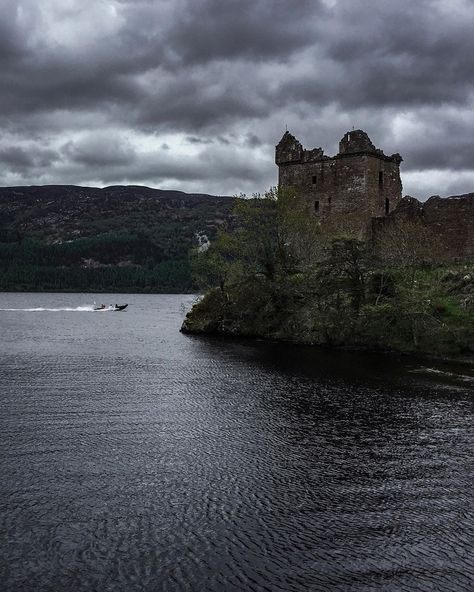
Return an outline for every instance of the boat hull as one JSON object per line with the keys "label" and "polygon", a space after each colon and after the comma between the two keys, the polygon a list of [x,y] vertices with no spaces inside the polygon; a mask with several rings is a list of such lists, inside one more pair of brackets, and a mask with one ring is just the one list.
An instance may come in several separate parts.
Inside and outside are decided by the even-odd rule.
{"label": "boat hull", "polygon": [[104,307],[106,306],[94,308],[94,311],[104,311],[104,312],[108,311],[108,312],[112,311],[119,312],[124,310],[128,307],[128,303],[123,305],[115,305],[114,307],[110,306],[111,307]]}

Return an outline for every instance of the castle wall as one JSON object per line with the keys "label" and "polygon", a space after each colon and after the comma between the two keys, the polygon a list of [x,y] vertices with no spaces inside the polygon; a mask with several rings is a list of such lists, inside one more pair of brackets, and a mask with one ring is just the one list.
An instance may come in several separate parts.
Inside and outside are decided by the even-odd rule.
{"label": "castle wall", "polygon": [[396,210],[383,220],[378,221],[372,226],[374,239],[382,238],[385,229],[408,222],[420,223],[428,231],[427,235],[433,237],[433,247],[436,251],[436,258],[443,261],[474,261],[474,193],[443,198],[435,195],[423,203],[411,197],[404,197]]}
{"label": "castle wall", "polygon": [[[386,212],[386,198],[388,202],[388,209],[392,212],[401,198],[401,186],[398,164],[371,155],[370,154],[339,156],[317,161],[308,161],[289,163],[279,166],[279,186],[297,189],[299,196],[307,202],[308,210],[324,218],[333,214],[362,214],[368,219],[372,217],[384,216]],[[383,176],[379,177],[380,172]]]}
{"label": "castle wall", "polygon": [[467,259],[474,260],[474,193],[463,196],[457,196],[448,198],[432,197],[424,204],[424,223],[439,240],[443,246],[445,254],[448,259]]}
{"label": "castle wall", "polygon": [[[345,134],[339,145],[339,153],[331,157],[325,156],[322,149],[305,150],[299,141],[287,131],[277,146],[275,161],[279,168],[279,187],[295,189],[297,195],[306,204],[308,212],[319,217],[329,233],[356,231],[360,238],[372,239],[375,245],[387,229],[402,225],[404,221],[410,221],[412,233],[421,233],[414,238],[430,242],[434,257],[439,260],[452,261],[474,260],[474,193],[446,198],[435,196],[423,203],[413,198],[401,198],[402,188],[399,169],[402,159],[398,153],[388,156],[374,146],[367,134],[361,130],[353,130]],[[419,222],[423,228],[416,227]]]}
{"label": "castle wall", "polygon": [[353,226],[362,233],[372,217],[384,216],[395,208],[400,200],[402,188],[399,171],[399,166],[401,159],[400,155],[387,156],[373,145],[365,132],[358,130],[346,134],[340,142],[340,152],[336,156],[330,157],[325,156],[322,149],[305,150],[298,140],[286,132],[276,148],[276,162],[279,168],[279,187],[295,189],[298,195],[306,204],[309,212],[328,222],[344,223],[345,227]]}

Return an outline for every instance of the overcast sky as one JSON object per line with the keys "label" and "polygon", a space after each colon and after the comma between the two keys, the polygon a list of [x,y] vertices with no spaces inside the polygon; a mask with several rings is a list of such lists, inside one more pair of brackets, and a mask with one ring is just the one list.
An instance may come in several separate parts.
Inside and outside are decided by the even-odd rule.
{"label": "overcast sky", "polygon": [[277,183],[273,149],[287,127],[308,148],[323,147],[328,156],[336,153],[339,139],[353,127],[366,130],[374,143],[388,154],[399,151],[403,157],[402,174],[404,193],[424,199],[433,194],[448,195],[474,191],[474,1],[467,0],[0,0],[0,185],[73,184],[93,185],[136,184],[226,195],[262,191]]}

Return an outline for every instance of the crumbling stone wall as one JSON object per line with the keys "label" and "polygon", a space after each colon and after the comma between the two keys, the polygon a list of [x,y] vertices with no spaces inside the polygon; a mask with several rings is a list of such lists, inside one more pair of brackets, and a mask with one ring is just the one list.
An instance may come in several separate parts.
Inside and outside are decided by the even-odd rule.
{"label": "crumbling stone wall", "polygon": [[298,194],[306,203],[309,211],[323,220],[328,220],[338,217],[356,220],[361,227],[366,227],[372,217],[382,217],[394,209],[400,200],[402,188],[399,169],[402,159],[399,154],[387,156],[373,145],[366,133],[361,130],[354,130],[345,134],[339,145],[339,153],[332,157],[325,156],[322,149],[305,150],[299,141],[287,131],[276,147],[276,163],[279,168],[279,186],[297,189]]}
{"label": "crumbling stone wall", "polygon": [[408,222],[413,222],[421,224],[428,231],[427,235],[431,238],[436,259],[443,261],[474,261],[474,192],[465,195],[446,197],[433,196],[423,203],[412,197],[404,197],[395,210],[383,219],[373,219],[372,224],[372,236],[375,245],[378,240],[383,240],[383,234],[386,230]]}
{"label": "crumbling stone wall", "polygon": [[383,232],[406,221],[420,223],[423,227],[423,236],[429,238],[433,245],[436,259],[447,261],[474,260],[474,193],[446,198],[432,196],[425,204],[411,197],[401,197],[402,187],[399,170],[402,159],[398,153],[387,156],[373,144],[367,134],[361,130],[354,130],[346,133],[340,142],[338,155],[327,157],[321,148],[306,150],[298,140],[287,131],[276,147],[275,161],[279,169],[279,187],[293,188],[306,205],[308,211],[319,217],[329,231],[354,230],[362,237],[373,240],[373,246],[382,238]]}

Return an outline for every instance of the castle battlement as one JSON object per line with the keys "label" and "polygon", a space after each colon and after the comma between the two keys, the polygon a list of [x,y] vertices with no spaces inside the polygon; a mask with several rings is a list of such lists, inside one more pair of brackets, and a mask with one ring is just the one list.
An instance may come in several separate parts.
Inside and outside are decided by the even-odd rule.
{"label": "castle battlement", "polygon": [[369,222],[372,217],[384,217],[396,207],[401,198],[402,190],[399,167],[403,159],[398,153],[388,156],[373,144],[366,132],[362,130],[352,130],[345,134],[339,144],[339,153],[334,156],[325,156],[322,148],[306,150],[301,143],[287,130],[276,147],[275,161],[279,169],[279,186],[296,189],[297,193],[307,204],[309,210],[322,219],[337,215],[341,216],[345,215]]}
{"label": "castle battlement", "polygon": [[424,203],[409,197],[402,198],[402,185],[400,177],[400,164],[403,159],[398,153],[388,156],[373,144],[366,132],[362,130],[347,131],[340,142],[338,155],[326,156],[322,148],[308,150],[287,130],[276,147],[275,160],[279,170],[279,187],[294,189],[297,198],[301,200],[309,212],[318,217],[329,230],[337,232],[356,231],[360,235],[373,240],[385,229],[408,220],[423,225],[435,236],[440,248],[440,257],[444,260],[471,260],[474,256],[474,193],[446,198],[434,196]]}

